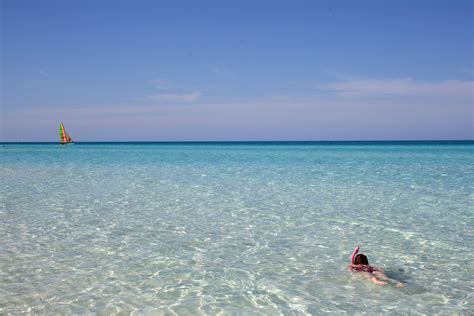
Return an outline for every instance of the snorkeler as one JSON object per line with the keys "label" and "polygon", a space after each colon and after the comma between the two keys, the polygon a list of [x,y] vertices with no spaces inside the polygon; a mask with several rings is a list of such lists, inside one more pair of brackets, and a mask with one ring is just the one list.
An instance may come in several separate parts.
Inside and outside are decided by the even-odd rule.
{"label": "snorkeler", "polygon": [[367,258],[363,253],[358,253],[360,248],[358,245],[353,252],[351,256],[351,265],[348,266],[348,270],[352,272],[362,272],[362,275],[368,279],[372,282],[379,285],[385,285],[389,283],[389,282],[394,283],[398,287],[402,287],[405,285],[398,281],[388,278],[385,274],[383,269],[378,267],[370,266]]}

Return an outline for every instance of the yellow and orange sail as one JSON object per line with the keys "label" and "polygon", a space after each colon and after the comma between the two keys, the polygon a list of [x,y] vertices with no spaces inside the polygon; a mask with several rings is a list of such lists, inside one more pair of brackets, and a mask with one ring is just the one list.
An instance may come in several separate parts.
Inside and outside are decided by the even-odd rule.
{"label": "yellow and orange sail", "polygon": [[73,143],[72,139],[66,131],[64,127],[63,123],[60,123],[59,129],[60,139],[60,144],[66,144]]}

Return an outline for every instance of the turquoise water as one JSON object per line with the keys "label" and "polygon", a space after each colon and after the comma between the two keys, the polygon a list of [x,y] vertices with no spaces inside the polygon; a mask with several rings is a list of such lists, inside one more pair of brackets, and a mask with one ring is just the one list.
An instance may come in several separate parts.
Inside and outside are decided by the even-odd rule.
{"label": "turquoise water", "polygon": [[[76,144],[70,147],[51,144],[31,145],[7,144],[0,146],[0,313],[67,314],[103,314],[128,313],[152,315],[277,314],[293,315],[333,313],[364,314],[396,313],[417,315],[474,314],[474,211],[473,207],[474,177],[474,142],[451,143],[300,143]],[[404,288],[375,285],[345,270],[355,244],[362,243],[371,264],[386,268],[387,275],[406,284]]]}

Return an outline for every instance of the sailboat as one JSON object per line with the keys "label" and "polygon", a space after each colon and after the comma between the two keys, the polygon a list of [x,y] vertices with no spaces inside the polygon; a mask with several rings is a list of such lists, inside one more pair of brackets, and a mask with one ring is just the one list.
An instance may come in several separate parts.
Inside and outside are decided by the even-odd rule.
{"label": "sailboat", "polygon": [[63,123],[60,123],[59,128],[60,140],[60,144],[63,145],[69,144],[73,144],[73,142],[70,136],[66,131],[64,127]]}

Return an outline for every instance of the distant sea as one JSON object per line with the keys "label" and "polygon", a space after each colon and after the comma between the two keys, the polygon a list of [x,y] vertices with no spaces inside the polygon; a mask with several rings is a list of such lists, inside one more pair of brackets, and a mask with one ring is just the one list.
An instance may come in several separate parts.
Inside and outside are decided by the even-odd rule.
{"label": "distant sea", "polygon": [[[78,143],[71,145],[0,143],[0,314],[77,314],[216,315],[241,314],[286,315],[349,314],[474,315],[474,141],[458,142],[308,142],[166,143]],[[360,243],[371,264],[385,268],[387,275],[404,283],[406,287],[378,286],[346,270],[352,250]]]}

